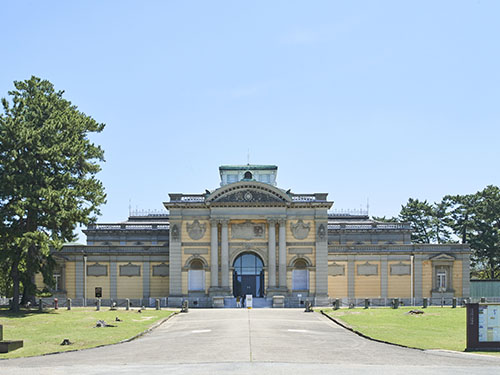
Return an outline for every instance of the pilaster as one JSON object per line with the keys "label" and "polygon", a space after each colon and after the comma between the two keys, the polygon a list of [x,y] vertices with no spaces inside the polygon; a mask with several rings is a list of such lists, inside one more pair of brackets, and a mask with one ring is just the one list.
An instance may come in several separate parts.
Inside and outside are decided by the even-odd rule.
{"label": "pilaster", "polygon": [[286,219],[280,219],[279,222],[279,287],[286,289],[287,287],[286,250]]}

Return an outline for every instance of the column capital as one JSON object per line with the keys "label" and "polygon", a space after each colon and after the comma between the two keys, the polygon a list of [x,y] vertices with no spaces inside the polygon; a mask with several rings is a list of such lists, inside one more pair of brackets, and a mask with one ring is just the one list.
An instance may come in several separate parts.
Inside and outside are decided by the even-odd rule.
{"label": "column capital", "polygon": [[220,221],[219,219],[211,218],[210,219],[210,223],[212,226],[216,226],[218,225]]}
{"label": "column capital", "polygon": [[280,226],[282,225],[283,227],[286,223],[286,218],[279,218],[278,221],[280,225]]}
{"label": "column capital", "polygon": [[227,227],[230,220],[228,219],[219,219],[221,220],[217,220],[223,225],[221,226],[225,226]]}
{"label": "column capital", "polygon": [[267,218],[267,223],[270,225],[275,225],[278,221],[278,219],[274,217],[271,217]]}

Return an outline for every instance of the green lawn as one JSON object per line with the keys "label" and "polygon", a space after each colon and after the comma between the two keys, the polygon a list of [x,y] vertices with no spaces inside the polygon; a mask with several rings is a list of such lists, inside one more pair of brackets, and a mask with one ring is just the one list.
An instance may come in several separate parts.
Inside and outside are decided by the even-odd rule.
{"label": "green lawn", "polygon": [[421,315],[412,315],[407,313],[415,307],[403,307],[398,309],[384,308],[362,309],[342,309],[335,311],[331,309],[322,310],[335,318],[341,320],[354,329],[372,338],[416,348],[429,349],[444,349],[462,351],[466,348],[466,309],[462,308],[438,307],[432,307],[421,309],[425,313]]}
{"label": "green lawn", "polygon": [[[0,309],[0,325],[3,325],[4,340],[13,340],[20,339],[24,340],[24,347],[7,354],[0,354],[0,359],[40,355],[48,353],[87,348],[116,343],[134,336],[147,329],[155,323],[171,315],[173,311],[148,309],[139,314],[137,310],[124,311],[124,310],[111,311],[104,306],[100,311],[95,311],[95,308],[74,308],[69,311],[65,309],[54,310],[52,309],[42,313],[23,311],[18,314],[13,314],[4,309]],[[93,328],[98,320],[103,320],[107,323],[117,327]],[[68,339],[74,344],[67,346],[60,346],[64,338]],[[114,322],[117,316],[123,322]]]}

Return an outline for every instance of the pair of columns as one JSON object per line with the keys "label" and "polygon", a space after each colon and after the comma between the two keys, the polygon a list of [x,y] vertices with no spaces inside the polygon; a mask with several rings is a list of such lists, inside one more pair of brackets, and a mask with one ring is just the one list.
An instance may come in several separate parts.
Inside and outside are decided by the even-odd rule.
{"label": "pair of columns", "polygon": [[[268,228],[269,232],[268,245],[268,287],[272,289],[277,287],[286,288],[286,221],[284,220],[268,220]],[[228,233],[228,224],[229,220],[225,219],[223,220],[211,220],[211,288],[219,287],[218,268],[219,261],[218,258],[218,223],[221,222],[221,288],[229,289],[229,256]],[[279,262],[279,273],[278,286],[276,282],[276,223],[279,222],[279,244],[278,242],[279,252],[278,256]]]}

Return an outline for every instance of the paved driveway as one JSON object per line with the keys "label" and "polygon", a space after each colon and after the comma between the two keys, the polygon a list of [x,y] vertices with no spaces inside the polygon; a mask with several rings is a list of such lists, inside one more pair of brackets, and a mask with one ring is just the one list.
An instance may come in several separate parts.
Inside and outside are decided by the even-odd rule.
{"label": "paved driveway", "polygon": [[47,356],[0,361],[0,375],[37,372],[37,374],[140,374],[144,373],[207,374],[291,374],[299,372],[321,374],[333,373],[406,374],[436,373],[441,374],[500,374],[500,358],[463,353],[412,350],[369,341],[341,328],[318,313],[304,313],[302,309],[220,309],[192,310],[187,314],[179,314],[152,332],[132,342],[93,349]]}

